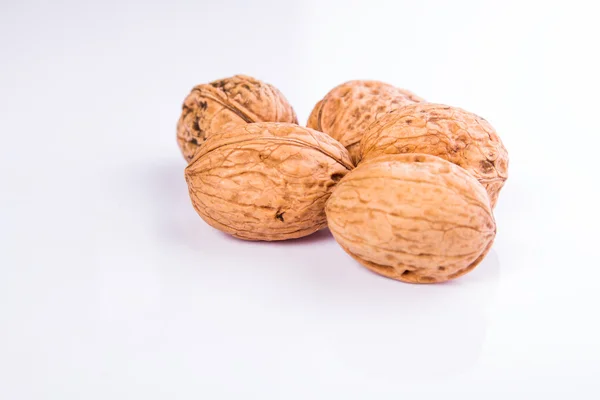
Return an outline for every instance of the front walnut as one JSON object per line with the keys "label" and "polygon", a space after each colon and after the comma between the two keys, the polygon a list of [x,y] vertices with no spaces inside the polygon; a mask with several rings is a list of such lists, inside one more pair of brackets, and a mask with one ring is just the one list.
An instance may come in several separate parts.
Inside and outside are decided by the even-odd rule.
{"label": "front walnut", "polygon": [[327,220],[332,234],[344,250],[363,265],[377,273],[397,280],[414,283],[430,283],[441,282],[456,278],[470,271],[481,262],[491,247],[496,233],[496,225],[485,189],[474,177],[462,168],[435,156],[420,154],[384,155],[365,161],[341,180],[334,190],[326,205]]}
{"label": "front walnut", "polygon": [[237,126],[207,139],[185,170],[185,176],[194,208],[205,221],[215,228],[239,238],[249,240],[283,240],[306,236],[326,226],[325,204],[336,184],[353,166],[347,151],[342,145],[324,133],[287,123],[252,123]]}
{"label": "front walnut", "polygon": [[237,125],[255,122],[281,122],[298,123],[295,112],[281,92],[273,86],[248,76],[242,75],[235,76],[194,87],[183,103],[181,115],[177,125],[177,140],[184,158],[189,162],[206,139],[216,132],[229,129]]}

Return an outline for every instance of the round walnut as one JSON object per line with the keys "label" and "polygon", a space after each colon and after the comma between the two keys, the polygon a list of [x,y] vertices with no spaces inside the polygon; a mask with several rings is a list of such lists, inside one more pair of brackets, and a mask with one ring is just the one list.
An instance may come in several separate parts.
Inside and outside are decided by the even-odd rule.
{"label": "round walnut", "polygon": [[283,122],[298,123],[296,115],[293,109],[281,92],[273,86],[248,76],[237,75],[232,77],[196,86],[186,98],[182,107],[182,113],[177,125],[177,140],[184,157],[189,162],[206,139],[216,132],[222,131],[241,124],[256,122]]}
{"label": "round walnut", "polygon": [[346,149],[335,140],[323,133],[288,123],[253,123],[238,126],[208,138],[186,169],[185,175],[193,205],[200,216],[211,226],[241,239],[270,241],[296,238],[308,235],[326,226],[324,206],[334,186],[353,166]]}
{"label": "round walnut", "polygon": [[486,191],[473,176],[461,168],[438,157],[421,154],[405,154],[401,155],[384,155],[365,161],[339,182],[327,203],[326,210],[329,227],[334,237],[344,250],[359,262],[376,273],[398,280],[414,283],[431,283],[447,281],[467,273],[480,263],[491,247],[496,234],[496,226]]}
{"label": "round walnut", "polygon": [[488,192],[492,207],[495,207],[499,192],[507,178],[508,168],[508,153],[494,129],[485,119],[462,109],[438,104],[421,103],[410,105],[388,113],[377,120],[365,133],[361,142],[361,155],[364,160],[383,154],[414,153],[431,154],[445,159],[462,167],[475,176]]}
{"label": "round walnut", "polygon": [[354,163],[357,164],[360,160],[359,144],[364,132],[375,120],[378,116],[390,110],[424,100],[410,92],[379,81],[354,80],[342,84],[334,88],[320,101],[314,106],[306,126],[326,133],[342,143],[348,150]]}

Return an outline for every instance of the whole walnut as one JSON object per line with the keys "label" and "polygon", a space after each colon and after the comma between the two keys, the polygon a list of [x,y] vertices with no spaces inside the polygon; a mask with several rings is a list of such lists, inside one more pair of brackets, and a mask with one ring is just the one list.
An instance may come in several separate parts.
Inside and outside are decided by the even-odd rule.
{"label": "whole walnut", "polygon": [[393,109],[424,100],[409,91],[398,88],[384,82],[363,80],[354,80],[342,84],[334,88],[321,100],[314,106],[307,123],[308,127],[327,133],[340,142],[347,148],[355,165],[360,161],[359,143],[365,131],[375,120],[379,116]]}
{"label": "whole walnut", "polygon": [[390,112],[378,119],[365,133],[361,142],[361,156],[364,161],[382,154],[423,153],[438,156],[462,167],[475,176],[488,192],[492,207],[496,205],[499,192],[508,176],[508,154],[495,130],[485,119],[462,109],[439,104],[421,103],[410,105]]}
{"label": "whole walnut", "polygon": [[206,139],[216,132],[222,131],[241,124],[264,121],[269,122],[283,122],[298,123],[294,110],[280,91],[271,85],[245,75],[236,75],[231,77],[196,86],[186,98],[182,107],[182,113],[177,125],[177,140],[184,157],[189,162]]}
{"label": "whole walnut", "polygon": [[376,273],[398,280],[414,283],[428,283],[441,282],[456,278],[470,271],[479,264],[491,248],[496,232],[496,225],[485,189],[472,175],[456,165],[435,156],[420,154],[403,154],[399,155],[384,155],[367,160],[362,163],[338,183],[326,205],[326,211],[329,228],[337,241],[345,251],[359,262]]}
{"label": "whole walnut", "polygon": [[205,221],[215,228],[239,238],[250,240],[282,240],[306,236],[326,226],[325,204],[334,186],[353,166],[346,149],[335,140],[323,133],[288,123],[252,123],[237,126],[208,138],[185,170],[185,176],[194,208]]}

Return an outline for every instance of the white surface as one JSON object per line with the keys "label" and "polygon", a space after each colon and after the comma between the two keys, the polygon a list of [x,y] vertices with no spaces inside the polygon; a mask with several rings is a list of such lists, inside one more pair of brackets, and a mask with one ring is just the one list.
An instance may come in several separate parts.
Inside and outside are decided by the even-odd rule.
{"label": "white surface", "polygon": [[[10,2],[3,0],[0,11],[0,399],[463,399],[599,398],[600,355],[598,229],[599,64],[597,39],[600,31],[591,2],[474,1],[354,2],[187,2]],[[511,155],[510,177],[496,210],[498,233],[492,252],[472,274],[446,285],[416,287],[372,275],[343,253],[327,231],[299,241],[274,244],[245,242],[229,238],[205,225],[191,208],[183,175],[184,162],[175,144],[175,125],[183,99],[193,85],[238,73],[253,75],[280,87],[305,122],[314,103],[332,87],[348,79],[372,78],[409,88],[429,100],[460,106],[484,116],[496,127]]]}

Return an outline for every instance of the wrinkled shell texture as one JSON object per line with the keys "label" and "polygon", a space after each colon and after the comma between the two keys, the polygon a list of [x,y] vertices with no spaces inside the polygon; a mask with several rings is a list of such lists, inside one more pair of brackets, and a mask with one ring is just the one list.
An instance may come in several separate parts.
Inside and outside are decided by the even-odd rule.
{"label": "wrinkled shell texture", "polygon": [[461,276],[474,268],[484,257],[491,247],[495,236],[496,228],[486,191],[473,177],[463,169],[438,157],[421,154],[406,154],[402,155],[385,155],[365,161],[340,181],[327,203],[326,210],[330,230],[343,249],[364,266],[384,276],[411,283],[427,283],[442,282]]}
{"label": "wrinkled shell texture", "polygon": [[186,169],[185,175],[193,205],[200,216],[211,226],[239,238],[250,240],[280,240],[296,238],[308,235],[326,226],[325,204],[335,184],[354,167],[345,148],[326,134],[296,125],[280,123],[253,123],[239,126],[208,138]]}
{"label": "wrinkled shell texture", "polygon": [[314,106],[306,126],[326,133],[342,143],[348,150],[355,164],[360,161],[360,141],[365,130],[374,122],[378,115],[382,115],[390,110],[424,100],[410,92],[379,81],[372,81],[356,80],[344,83],[334,88],[320,101]]}
{"label": "wrinkled shell texture", "polygon": [[383,154],[416,153],[430,154],[443,158],[464,168],[476,177],[487,190],[493,208],[496,204],[499,192],[507,178],[508,172],[508,153],[494,129],[486,120],[474,114],[461,109],[444,105],[427,103],[419,103],[410,105],[389,113],[377,120],[364,135],[361,144],[361,155],[363,160]]}
{"label": "wrinkled shell texture", "polygon": [[214,133],[242,124],[256,122],[283,122],[298,123],[295,112],[281,92],[271,85],[245,75],[237,75],[230,78],[215,81],[194,87],[184,101],[180,118],[177,125],[177,138],[179,146],[185,159],[189,162],[203,142]]}

